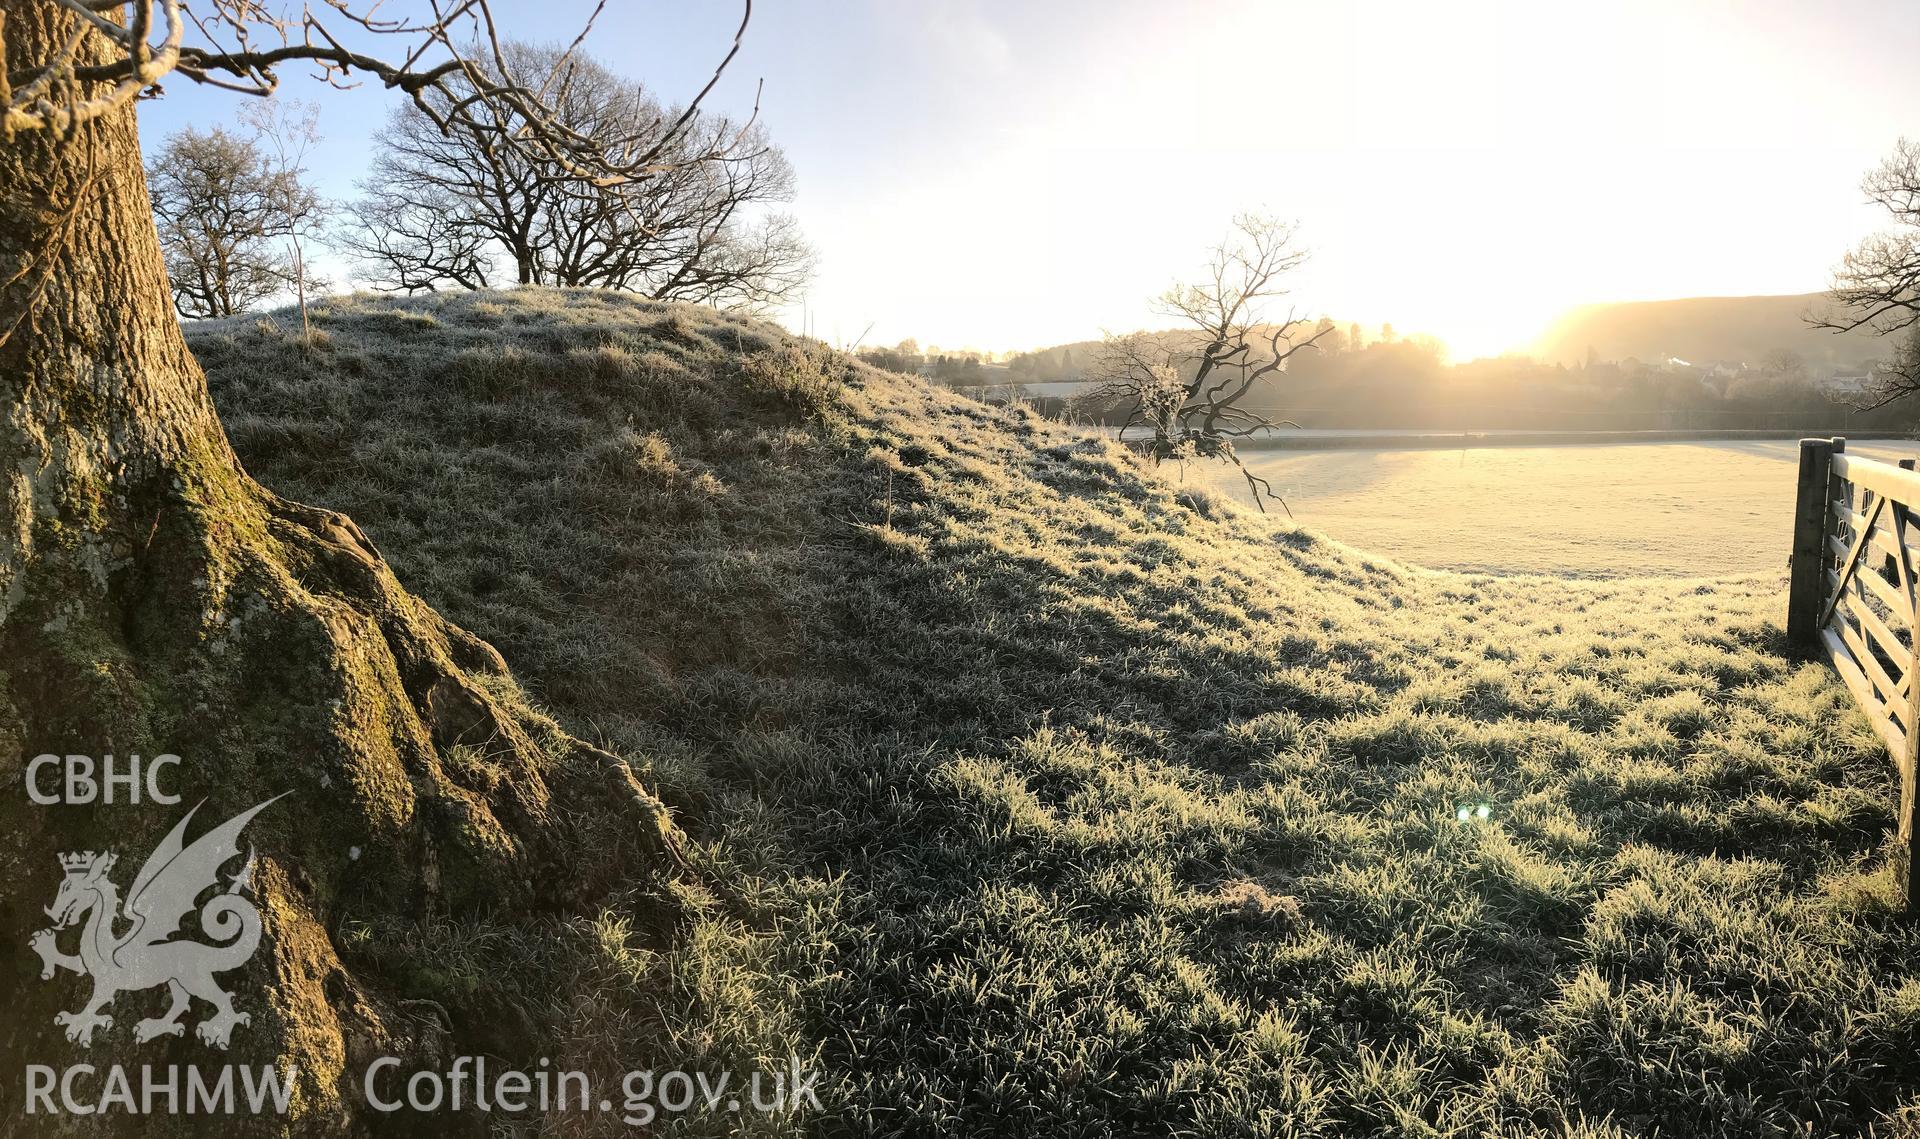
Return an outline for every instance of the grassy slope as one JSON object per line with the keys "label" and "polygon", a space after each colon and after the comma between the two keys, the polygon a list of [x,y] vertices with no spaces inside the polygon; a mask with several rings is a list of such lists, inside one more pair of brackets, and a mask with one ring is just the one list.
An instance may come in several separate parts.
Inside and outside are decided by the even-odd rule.
{"label": "grassy slope", "polygon": [[[1856,1132],[1900,1109],[1920,1083],[1920,936],[1889,914],[1890,883],[1878,857],[1896,792],[1869,730],[1827,672],[1781,659],[1774,581],[1581,583],[1415,573],[1161,483],[1113,447],[800,347],[769,327],[595,294],[524,292],[497,296],[333,302],[317,319],[329,342],[304,357],[272,322],[198,326],[192,333],[242,458],[271,487],[351,512],[423,597],[493,642],[570,727],[653,766],[651,775],[702,843],[685,928],[655,953],[620,928],[602,931],[604,952],[657,1000],[606,1031],[602,1047],[660,1065],[815,1050],[830,1073],[828,1124],[862,1132],[1092,1134],[1783,1134]],[[459,931],[417,950],[451,971],[487,967],[485,938]]]}

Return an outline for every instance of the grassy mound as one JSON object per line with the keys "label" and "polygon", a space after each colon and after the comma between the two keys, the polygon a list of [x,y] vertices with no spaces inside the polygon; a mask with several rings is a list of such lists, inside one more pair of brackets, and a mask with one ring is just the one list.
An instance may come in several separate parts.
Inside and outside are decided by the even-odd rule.
{"label": "grassy mound", "polygon": [[[647,991],[597,1019],[591,1049],[635,1066],[736,1065],[794,1050],[823,1066],[829,1129],[885,1134],[1780,1135],[1892,1129],[1920,1085],[1920,934],[1895,916],[1881,846],[1898,793],[1872,734],[1829,673],[1781,656],[1779,581],[1495,579],[1409,571],[1203,495],[1180,494],[1112,445],[870,370],[760,324],[603,294],[526,290],[509,294],[331,302],[316,317],[321,343],[301,348],[288,320],[200,325],[190,334],[247,467],[276,491],[350,512],[422,597],[492,642],[570,730],[641,761],[695,842],[681,930],[657,948],[614,921],[598,937],[606,985]],[[457,930],[417,951],[453,975],[498,961],[484,930]]]}

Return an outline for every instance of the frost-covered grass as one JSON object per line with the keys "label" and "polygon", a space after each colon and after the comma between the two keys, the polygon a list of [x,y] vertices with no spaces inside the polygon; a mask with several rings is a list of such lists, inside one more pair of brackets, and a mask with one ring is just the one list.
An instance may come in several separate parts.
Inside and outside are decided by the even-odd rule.
{"label": "frost-covered grass", "polygon": [[[568,725],[642,763],[698,842],[691,871],[662,888],[660,929],[606,921],[583,937],[595,998],[577,1047],[596,1056],[741,1068],[793,1048],[828,1070],[826,1120],[722,1119],[719,1125],[905,1135],[1774,1135],[1888,1133],[1920,1087],[1920,932],[1893,914],[1883,848],[1897,792],[1872,734],[1828,671],[1783,657],[1777,579],[1587,581],[1418,572],[1162,480],[1113,446],[858,366],[759,326],[597,294],[524,291],[496,296],[333,302],[319,318],[327,343],[304,356],[277,327],[198,327],[193,335],[247,467],[274,488],[350,511],[425,599],[492,640]],[[428,947],[448,968],[502,967],[483,939],[464,932]]]}
{"label": "frost-covered grass", "polygon": [[[1784,575],[1798,455],[1793,441],[1715,442],[1416,450],[1247,451],[1248,465],[1284,496],[1299,522],[1347,543],[1425,567],[1477,572],[1562,574],[1582,577]],[[1184,475],[1190,481],[1246,501],[1245,481],[1231,468],[1193,466]],[[1854,441],[1852,451],[1887,460],[1920,454],[1920,445]]]}

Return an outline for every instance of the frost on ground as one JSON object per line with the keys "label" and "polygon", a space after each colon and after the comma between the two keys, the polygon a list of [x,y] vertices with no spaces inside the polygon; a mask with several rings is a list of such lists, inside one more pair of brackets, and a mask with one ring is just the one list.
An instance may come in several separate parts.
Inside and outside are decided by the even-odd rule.
{"label": "frost on ground", "polygon": [[[305,349],[276,322],[206,324],[191,333],[243,461],[275,490],[347,510],[424,599],[490,640],[565,724],[635,762],[685,833],[687,867],[592,921],[539,940],[489,920],[368,933],[357,954],[406,967],[461,1024],[554,1014],[547,993],[577,993],[556,1015],[556,1067],[728,1071],[795,1054],[823,1072],[821,1114],[753,1118],[758,1134],[1135,1136],[1732,1137],[1920,1134],[1920,926],[1901,917],[1886,850],[1900,793],[1878,739],[1829,668],[1785,657],[1780,576],[1587,580],[1411,571],[1359,547],[1386,543],[1338,528],[1294,479],[1302,527],[1169,484],[1116,444],[850,362],[764,325],[587,290],[331,300],[313,315],[321,340]],[[1624,448],[1549,453],[1548,473],[1487,483],[1484,512],[1435,513],[1455,493],[1438,469],[1490,470],[1522,453],[1287,456],[1383,488],[1369,517],[1511,560],[1527,517],[1604,532],[1583,510],[1629,514]],[[1762,560],[1782,544],[1791,444],[1647,449],[1692,458],[1692,494],[1754,512],[1715,543]],[[736,1134],[746,1119],[677,1120],[676,1134]],[[486,982],[504,975],[542,1003],[502,1007]],[[464,781],[494,778],[477,748],[455,765]],[[1612,459],[1617,491],[1591,472]],[[1680,526],[1653,548],[1684,548]]]}
{"label": "frost on ground", "polygon": [[[1587,577],[1750,575],[1786,572],[1798,444],[1785,440],[1418,450],[1337,450],[1322,452],[1247,453],[1248,466],[1285,498],[1297,521],[1348,544],[1424,567],[1507,574],[1534,573]],[[1244,479],[1232,467],[1194,466],[1184,476],[1244,503],[1248,498]],[[1920,453],[1916,444],[1854,443],[1853,452],[1888,460]]]}

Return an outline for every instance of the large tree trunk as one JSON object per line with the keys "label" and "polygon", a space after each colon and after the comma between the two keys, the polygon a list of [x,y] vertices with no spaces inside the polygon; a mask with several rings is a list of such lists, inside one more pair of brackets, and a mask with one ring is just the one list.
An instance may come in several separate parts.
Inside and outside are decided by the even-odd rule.
{"label": "large tree trunk", "polygon": [[[0,812],[0,976],[8,1006],[0,1021],[0,1111],[18,1119],[24,1065],[281,1063],[299,1068],[295,1131],[355,1122],[361,1064],[382,1053],[417,1057],[456,1046],[469,1025],[405,1011],[407,991],[338,952],[338,922],[485,911],[509,916],[566,910],[672,846],[672,826],[622,762],[571,740],[524,705],[496,652],[404,593],[365,536],[346,517],[276,499],[239,469],[173,314],[130,106],[58,137],[42,130],[0,141],[0,775],[9,788]],[[82,1049],[52,1019],[86,1002],[89,982],[65,971],[44,982],[28,943],[62,879],[60,852],[115,850],[121,896],[150,850],[200,798],[193,834],[283,792],[246,830],[266,937],[248,965],[218,979],[250,1019],[223,1054],[188,1035],[136,1044],[133,1023],[167,1008],[164,988],[118,995],[113,1024]],[[20,785],[25,762],[40,754],[182,756],[165,778],[180,805],[118,802],[35,806]],[[47,58],[67,37],[71,19],[40,0],[2,0],[10,69]],[[107,1133],[169,1134],[167,1121],[122,1117],[81,1121]],[[184,1115],[171,1130],[192,1134],[202,1123]],[[444,763],[452,747],[483,762]],[[190,1028],[210,1011],[197,1003],[185,1019]],[[238,1127],[272,1133],[279,1120]]]}

